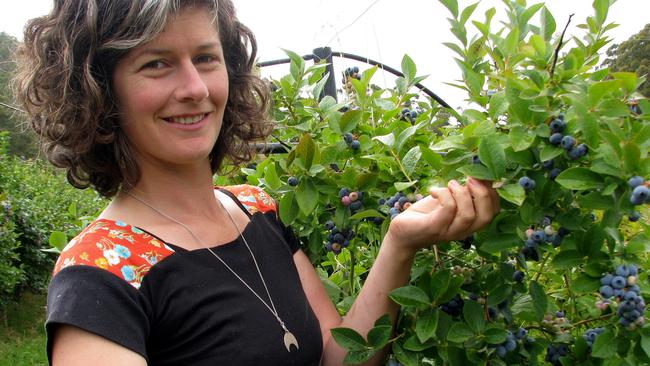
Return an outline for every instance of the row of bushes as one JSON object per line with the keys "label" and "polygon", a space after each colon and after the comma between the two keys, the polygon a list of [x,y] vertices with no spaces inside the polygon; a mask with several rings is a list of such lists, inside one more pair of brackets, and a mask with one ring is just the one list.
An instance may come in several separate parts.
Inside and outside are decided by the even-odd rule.
{"label": "row of bushes", "polygon": [[46,288],[56,255],[50,252],[50,237],[53,232],[59,231],[65,234],[64,240],[73,236],[84,226],[87,217],[94,216],[105,203],[91,190],[80,191],[67,184],[64,174],[41,160],[26,160],[7,154],[8,134],[0,132],[0,201],[2,205],[0,212],[0,306],[13,299],[22,290],[28,289],[42,291]]}

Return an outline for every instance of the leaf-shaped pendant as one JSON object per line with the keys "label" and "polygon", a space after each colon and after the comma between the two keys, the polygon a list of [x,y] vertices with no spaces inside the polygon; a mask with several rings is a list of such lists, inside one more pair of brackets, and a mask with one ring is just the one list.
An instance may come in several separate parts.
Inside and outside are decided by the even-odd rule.
{"label": "leaf-shaped pendant", "polygon": [[293,334],[289,331],[288,330],[285,332],[284,339],[284,343],[286,348],[288,352],[291,352],[291,346],[294,345],[299,350],[299,346],[297,340]]}

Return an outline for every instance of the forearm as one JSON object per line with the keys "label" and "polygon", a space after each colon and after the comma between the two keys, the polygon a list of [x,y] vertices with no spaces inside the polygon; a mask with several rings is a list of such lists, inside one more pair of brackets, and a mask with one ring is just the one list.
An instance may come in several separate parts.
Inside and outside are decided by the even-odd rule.
{"label": "forearm", "polygon": [[[371,269],[363,286],[351,307],[339,326],[353,329],[364,337],[373,326],[375,321],[383,315],[389,314],[394,324],[395,323],[399,306],[387,297],[391,291],[404,285],[408,282],[414,255],[412,251],[401,249],[387,236],[383,242],[374,264]],[[346,353],[331,337],[325,345],[322,365],[341,365]],[[369,361],[366,365],[379,365],[383,360],[385,353],[381,353]]]}

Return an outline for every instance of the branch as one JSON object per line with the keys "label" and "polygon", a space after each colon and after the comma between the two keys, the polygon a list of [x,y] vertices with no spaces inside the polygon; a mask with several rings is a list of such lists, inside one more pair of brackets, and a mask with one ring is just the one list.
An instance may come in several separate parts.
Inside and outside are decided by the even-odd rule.
{"label": "branch", "polygon": [[571,19],[574,15],[575,14],[570,14],[569,18],[561,35],[557,46],[554,53],[554,58],[550,74],[551,78],[553,78],[554,72],[558,57],[559,51],[563,43],[563,39],[566,31],[570,23]]}

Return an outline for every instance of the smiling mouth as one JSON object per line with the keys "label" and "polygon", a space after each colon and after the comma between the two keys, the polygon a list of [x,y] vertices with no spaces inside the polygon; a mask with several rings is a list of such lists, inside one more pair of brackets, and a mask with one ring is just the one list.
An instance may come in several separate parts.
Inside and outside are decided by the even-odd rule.
{"label": "smiling mouth", "polygon": [[205,113],[196,115],[188,116],[180,116],[174,117],[164,118],[165,121],[187,125],[196,123],[204,119],[208,114],[209,113]]}

